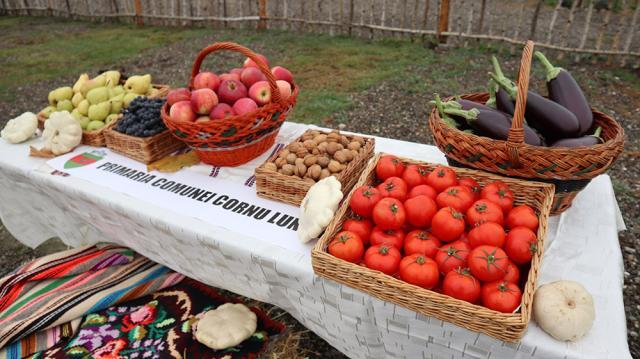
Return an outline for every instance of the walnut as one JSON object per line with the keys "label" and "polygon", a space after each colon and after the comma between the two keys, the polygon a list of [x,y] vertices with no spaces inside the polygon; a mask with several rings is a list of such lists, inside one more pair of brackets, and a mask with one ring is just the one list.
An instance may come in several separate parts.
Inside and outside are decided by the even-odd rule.
{"label": "walnut", "polygon": [[321,170],[320,177],[318,178],[323,179],[330,176],[331,174],[331,172],[327,169],[326,168]]}
{"label": "walnut", "polygon": [[295,159],[294,165],[302,164],[304,163],[304,159],[302,158],[296,158],[296,161]]}
{"label": "walnut", "polygon": [[305,163],[300,163],[296,165],[295,168],[294,172],[296,176],[302,177],[306,174],[307,170],[307,167],[303,164]]}
{"label": "walnut", "polygon": [[340,139],[340,134],[337,132],[331,132],[331,133],[327,135],[327,137],[326,141],[331,143],[332,142],[338,142]]}
{"label": "walnut", "polygon": [[337,161],[332,159],[327,167],[332,173],[336,173],[340,171],[341,170],[343,166]]}
{"label": "walnut", "polygon": [[274,162],[277,167],[278,168],[282,168],[284,164],[288,163],[287,162],[285,158],[280,158],[279,156]]}
{"label": "walnut", "polygon": [[327,142],[320,142],[322,143],[318,144],[317,149],[318,149],[320,153],[325,153],[327,152],[327,148],[329,143]]}
{"label": "walnut", "polygon": [[302,146],[296,151],[295,155],[300,158],[304,158],[309,152],[305,147]]}
{"label": "walnut", "polygon": [[287,175],[293,175],[295,167],[291,164],[286,164],[282,166],[281,172],[282,174]]}
{"label": "walnut", "polygon": [[301,143],[297,142],[293,142],[288,146],[288,150],[293,153],[294,153],[302,146]]}
{"label": "walnut", "polygon": [[303,180],[306,182],[310,183],[312,185],[316,183],[317,182],[313,179],[309,177],[305,177]]}
{"label": "walnut", "polygon": [[286,160],[288,164],[294,164],[297,157],[296,154],[292,153],[291,153],[287,155]]}
{"label": "walnut", "polygon": [[310,152],[314,155],[316,155],[320,154],[320,150],[316,147]]}
{"label": "walnut", "polygon": [[321,143],[326,141],[327,137],[327,135],[325,134],[320,134],[313,139],[313,140],[316,144],[317,145]]}
{"label": "walnut", "polygon": [[289,150],[285,148],[284,150],[283,148],[283,150],[279,152],[278,157],[279,158],[286,158],[286,157],[290,152]]}
{"label": "walnut", "polygon": [[320,156],[318,156],[317,161],[316,163],[320,165],[322,168],[326,168],[328,165],[330,161],[330,159],[328,156],[324,155]]}
{"label": "walnut", "polygon": [[276,171],[278,170],[278,166],[275,163],[271,162],[266,162],[263,167],[264,167],[264,169],[272,171]]}
{"label": "walnut", "polygon": [[343,150],[339,152],[343,153],[346,159],[346,162],[351,162],[354,158],[354,156],[350,149],[343,149]]}
{"label": "walnut", "polygon": [[317,156],[313,155],[307,155],[304,159],[304,164],[309,167],[315,164],[316,164],[317,160]]}
{"label": "walnut", "polygon": [[354,159],[358,157],[359,153],[359,151],[354,150],[350,150],[351,153]]}
{"label": "walnut", "polygon": [[341,137],[340,135],[340,143],[344,146],[346,147],[351,142],[346,136],[342,135]]}
{"label": "walnut", "polygon": [[342,144],[336,143],[329,143],[327,146],[327,153],[332,156],[338,151],[342,150],[343,148]]}
{"label": "walnut", "polygon": [[311,178],[315,180],[318,180],[320,177],[322,170],[321,166],[317,164],[314,164],[308,168],[307,175]]}
{"label": "walnut", "polygon": [[312,140],[311,139],[309,140],[305,140],[303,143],[304,147],[308,150],[310,151],[314,148],[316,147],[316,143]]}
{"label": "walnut", "polygon": [[336,152],[335,153],[333,157],[334,159],[340,163],[345,163],[347,160],[346,154],[341,150]]}
{"label": "walnut", "polygon": [[359,150],[362,146],[360,142],[354,141],[352,142],[350,142],[347,146],[348,149],[353,150]]}
{"label": "walnut", "polygon": [[364,147],[365,141],[366,140],[362,137],[358,136],[353,136],[352,138],[352,142],[354,141],[360,143],[362,147],[363,145]]}

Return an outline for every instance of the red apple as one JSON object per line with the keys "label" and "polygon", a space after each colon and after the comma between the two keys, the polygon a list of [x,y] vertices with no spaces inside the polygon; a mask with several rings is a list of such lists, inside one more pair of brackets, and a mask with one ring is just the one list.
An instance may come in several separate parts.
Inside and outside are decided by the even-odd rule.
{"label": "red apple", "polygon": [[259,107],[258,106],[255,101],[249,98],[241,98],[234,103],[233,108],[233,109],[237,115],[241,115],[255,110]]}
{"label": "red apple", "polygon": [[[243,67],[258,67],[258,66],[254,61],[247,57],[243,64]],[[269,66],[269,62],[267,58],[263,55],[259,54],[257,54],[257,57],[261,59],[268,68]]]}
{"label": "red apple", "polygon": [[172,90],[168,93],[167,97],[167,101],[170,106],[171,106],[177,102],[182,101],[190,101],[191,97],[191,92],[186,88],[178,88],[173,90]]}
{"label": "red apple", "polygon": [[177,122],[192,122],[196,120],[196,115],[193,111],[191,107],[191,101],[180,101],[172,105],[170,109],[170,117],[172,121]]}
{"label": "red apple", "polygon": [[275,76],[276,80],[282,80],[286,81],[291,84],[293,84],[293,77],[291,72],[287,69],[283,67],[279,66],[276,66],[271,69],[272,74]]}
{"label": "red apple", "polygon": [[220,85],[218,90],[218,94],[220,101],[231,105],[235,103],[239,99],[247,96],[247,89],[243,83],[237,80],[224,80]]}
{"label": "red apple", "polygon": [[255,83],[259,81],[267,81],[266,76],[261,72],[259,68],[255,67],[246,67],[242,72],[240,76],[241,81],[248,89]]}
{"label": "red apple", "polygon": [[228,72],[231,74],[236,74],[240,75],[242,73],[243,69],[244,68],[234,68]]}
{"label": "red apple", "polygon": [[249,97],[254,100],[257,104],[261,106],[266,104],[271,101],[271,90],[267,81],[259,81],[252,85],[249,91]]}
{"label": "red apple", "polygon": [[195,113],[202,115],[208,115],[212,110],[218,103],[218,98],[215,92],[208,88],[201,88],[203,89],[194,90],[191,95],[191,99],[192,109]]}
{"label": "red apple", "polygon": [[211,120],[210,117],[206,116],[200,116],[194,121],[197,123],[206,123],[210,121]]}
{"label": "red apple", "polygon": [[194,89],[208,88],[214,91],[216,91],[220,83],[220,79],[214,73],[210,72],[199,72],[194,79],[193,85]]}
{"label": "red apple", "polygon": [[236,114],[232,107],[229,105],[225,103],[219,103],[218,105],[214,107],[210,115],[210,118],[215,119],[223,119],[227,117],[233,116]]}
{"label": "red apple", "polygon": [[276,83],[280,93],[282,99],[286,99],[291,96],[292,92],[292,89],[290,83],[286,81],[282,80],[277,80]]}
{"label": "red apple", "polygon": [[219,78],[221,82],[228,80],[233,80],[240,81],[240,75],[236,73],[225,73],[221,75],[220,74]]}

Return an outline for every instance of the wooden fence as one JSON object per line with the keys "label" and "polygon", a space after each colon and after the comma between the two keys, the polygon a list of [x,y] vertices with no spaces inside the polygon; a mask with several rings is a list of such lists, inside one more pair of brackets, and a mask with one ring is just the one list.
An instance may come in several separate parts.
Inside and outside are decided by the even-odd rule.
{"label": "wooden fence", "polygon": [[205,26],[235,28],[270,28],[371,38],[405,36],[425,41],[465,46],[472,40],[497,41],[521,45],[527,38],[536,41],[537,47],[552,49],[561,57],[571,53],[578,59],[587,54],[619,59],[623,66],[628,63],[638,67],[640,58],[640,31],[639,26],[640,0],[378,0],[204,0],[200,1],[176,0],[96,0],[92,1],[70,0],[0,0],[0,12],[5,14],[63,16],[101,21],[118,21],[144,24],[182,26]]}

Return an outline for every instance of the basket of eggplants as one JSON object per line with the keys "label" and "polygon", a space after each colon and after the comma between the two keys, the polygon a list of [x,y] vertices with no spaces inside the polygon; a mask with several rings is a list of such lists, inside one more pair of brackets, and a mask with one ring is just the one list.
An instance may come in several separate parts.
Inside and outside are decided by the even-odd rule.
{"label": "basket of eggplants", "polygon": [[[496,58],[492,58],[493,65],[487,92],[466,94],[441,100],[436,93],[428,123],[435,143],[445,154],[450,164],[478,169],[507,176],[553,183],[557,187],[551,213],[558,214],[570,207],[573,199],[594,177],[605,172],[622,152],[624,143],[624,131],[614,119],[592,108],[579,85],[567,70],[555,66],[540,52],[533,53],[533,41],[526,41],[518,73],[518,81],[514,82],[505,76]],[[528,89],[533,56],[544,67],[548,94],[544,96]]]}

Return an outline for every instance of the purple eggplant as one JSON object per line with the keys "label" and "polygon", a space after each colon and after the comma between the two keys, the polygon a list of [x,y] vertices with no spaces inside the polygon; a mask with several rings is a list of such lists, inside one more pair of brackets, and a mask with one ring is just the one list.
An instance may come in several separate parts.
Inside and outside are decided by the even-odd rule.
{"label": "purple eggplant", "polygon": [[575,115],[579,123],[579,130],[578,135],[583,135],[589,131],[593,125],[593,115],[589,104],[583,92],[578,84],[569,72],[562,68],[553,66],[545,56],[540,52],[536,50],[535,57],[544,65],[546,72],[546,81],[548,93],[550,99],[566,108]]}
{"label": "purple eggplant", "polygon": [[474,108],[480,110],[487,110],[494,111],[496,110],[490,107],[489,107],[484,104],[468,100],[462,99],[457,99],[456,102],[460,104],[462,110],[469,110]]}
{"label": "purple eggplant", "polygon": [[595,145],[604,142],[600,136],[602,128],[598,126],[593,134],[575,138],[568,138],[559,140],[552,144],[551,147],[587,147]]}

